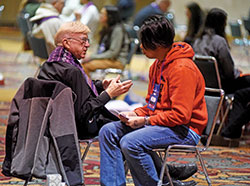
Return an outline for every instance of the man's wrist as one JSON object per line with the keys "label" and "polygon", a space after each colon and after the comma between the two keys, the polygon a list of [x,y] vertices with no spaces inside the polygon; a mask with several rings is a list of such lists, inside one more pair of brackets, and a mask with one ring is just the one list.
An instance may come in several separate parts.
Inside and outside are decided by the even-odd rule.
{"label": "man's wrist", "polygon": [[150,118],[149,120],[150,117],[149,116],[145,116],[144,119],[145,125],[150,125]]}

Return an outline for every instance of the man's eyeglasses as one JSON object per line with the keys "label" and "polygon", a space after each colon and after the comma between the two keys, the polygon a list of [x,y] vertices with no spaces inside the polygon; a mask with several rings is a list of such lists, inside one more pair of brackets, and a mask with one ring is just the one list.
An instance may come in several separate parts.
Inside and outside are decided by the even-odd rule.
{"label": "man's eyeglasses", "polygon": [[87,45],[85,44],[90,43],[89,39],[87,38],[78,39],[74,38],[68,38],[66,39],[71,39],[77,41],[82,45]]}

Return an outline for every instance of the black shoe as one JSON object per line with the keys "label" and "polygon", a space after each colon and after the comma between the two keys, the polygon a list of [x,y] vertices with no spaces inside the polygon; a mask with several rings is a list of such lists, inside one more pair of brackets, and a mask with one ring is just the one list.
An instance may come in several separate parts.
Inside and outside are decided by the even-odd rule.
{"label": "black shoe", "polygon": [[[179,180],[173,180],[173,185],[176,186],[194,186],[198,183],[194,181],[195,180],[184,182],[183,182]],[[163,185],[170,186],[170,183],[165,183],[167,184],[163,183],[165,184]]]}
{"label": "black shoe", "polygon": [[175,180],[184,180],[188,178],[193,175],[193,174],[197,172],[198,169],[196,164],[194,163],[190,163],[192,164],[180,164],[176,165],[168,164],[169,173],[172,179],[173,178]]}

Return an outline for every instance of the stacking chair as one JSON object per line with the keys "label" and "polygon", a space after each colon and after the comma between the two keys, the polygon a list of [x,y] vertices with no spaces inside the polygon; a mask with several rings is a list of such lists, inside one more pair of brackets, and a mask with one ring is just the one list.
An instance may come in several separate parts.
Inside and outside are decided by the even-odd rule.
{"label": "stacking chair", "polygon": [[[250,37],[249,39],[250,33],[250,18],[246,18],[244,17],[242,18],[244,27],[246,32],[244,40],[246,42],[244,42],[247,48],[248,46],[249,48],[250,44]],[[247,56],[249,56],[248,47],[247,50],[246,53],[247,51]]]}
{"label": "stacking chair", "polygon": [[159,157],[163,157],[163,164],[161,170],[160,177],[160,181],[159,181],[157,186],[167,185],[163,183],[163,177],[165,172],[165,170],[169,181],[169,185],[173,186],[172,178],[171,177],[168,171],[167,164],[168,157],[172,154],[181,153],[195,153],[196,156],[199,160],[207,181],[208,185],[211,185],[211,181],[208,175],[204,160],[203,161],[202,155],[201,153],[205,151],[209,148],[210,143],[216,123],[224,97],[224,92],[222,89],[218,89],[206,88],[205,98],[207,106],[208,116],[208,120],[206,128],[204,132],[203,132],[206,138],[206,139],[205,143],[200,143],[196,146],[191,145],[187,145],[177,144],[171,145],[164,149],[154,149],[156,150],[153,150],[164,155]]}
{"label": "stacking chair", "polygon": [[28,20],[30,17],[29,13],[27,13],[21,12],[17,17],[17,22],[23,36],[26,37],[27,37],[28,30],[29,32],[30,30],[28,23]]}
{"label": "stacking chair", "polygon": [[243,23],[244,27],[247,32],[248,36],[250,35],[250,19],[248,18],[244,18],[246,17],[242,18],[243,19]]}
{"label": "stacking chair", "polygon": [[[31,29],[31,25],[30,27],[29,20],[30,16],[29,13],[20,12],[17,17],[17,21],[18,27],[19,27],[24,39],[27,40],[27,34]],[[21,50],[20,52],[18,52],[14,60],[15,61],[16,61],[22,52]]]}
{"label": "stacking chair", "polygon": [[[246,55],[249,56],[248,48],[249,44],[249,42],[246,36],[242,34],[241,28],[242,24],[242,20],[238,19],[238,20],[233,22],[229,22],[230,27],[232,36],[234,39],[234,44],[239,46],[243,47],[243,49]],[[248,20],[247,20],[243,18],[243,24],[246,29],[246,24]]]}
{"label": "stacking chair", "polygon": [[28,32],[27,35],[28,41],[33,52],[34,56],[36,56],[43,59],[47,59],[48,58],[48,54],[46,46],[46,42],[45,39],[41,38],[38,38],[34,36],[31,32]]}
{"label": "stacking chair", "polygon": [[[207,56],[195,55],[193,59],[195,63],[198,67],[202,74],[205,80],[205,86],[209,88],[211,88],[222,89],[220,76],[217,62],[215,58],[211,56]],[[218,136],[223,126],[228,114],[233,102],[233,94],[231,94],[225,96],[225,110],[222,106],[221,108],[221,112],[220,121],[221,119],[220,125],[217,131],[217,134]]]}
{"label": "stacking chair", "polygon": [[[46,42],[44,38],[38,38],[33,35],[31,31],[30,30],[27,34],[27,38],[30,46],[33,52],[33,56],[35,57],[39,57],[40,59],[44,60],[48,58],[48,54],[46,46]],[[38,72],[39,72],[41,66],[40,61],[38,64],[36,63],[34,57],[33,59],[34,63],[38,65],[38,67],[35,73],[34,77],[36,77]]]}

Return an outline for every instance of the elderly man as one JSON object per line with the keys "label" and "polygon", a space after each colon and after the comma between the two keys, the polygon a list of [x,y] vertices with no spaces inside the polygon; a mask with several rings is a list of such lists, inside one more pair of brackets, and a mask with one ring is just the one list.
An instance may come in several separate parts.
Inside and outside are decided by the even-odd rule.
{"label": "elderly man", "polygon": [[81,139],[92,137],[98,135],[98,132],[101,127],[108,122],[118,120],[118,118],[108,111],[104,105],[110,100],[115,97],[127,92],[132,85],[131,79],[121,83],[119,75],[114,79],[99,81],[100,80],[94,81],[88,78],[78,60],[84,58],[89,47],[88,37],[89,29],[87,26],[78,21],[79,22],[69,22],[62,24],[55,36],[55,43],[57,47],[55,49],[50,55],[47,61],[44,63],[38,76],[39,79],[52,80],[60,81],[72,89],[76,96],[74,107],[78,136]]}
{"label": "elderly man", "polygon": [[40,38],[44,38],[46,42],[46,46],[49,55],[55,48],[54,39],[54,37],[57,31],[63,22],[59,17],[60,13],[61,13],[64,6],[64,0],[45,0],[45,4],[43,2],[37,10],[35,16],[34,16],[29,20],[34,23],[35,23],[32,29],[32,33],[37,37]]}

